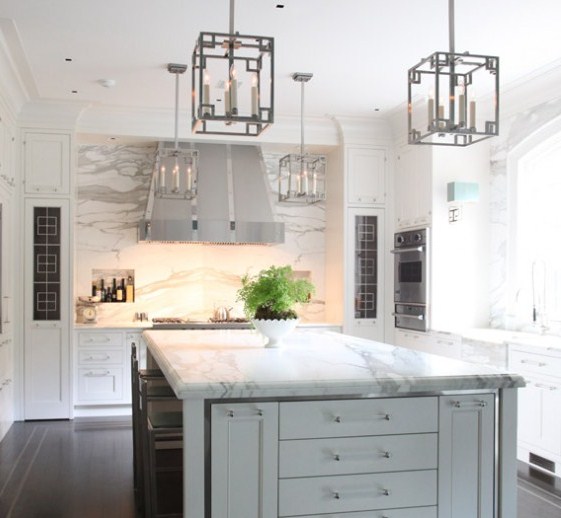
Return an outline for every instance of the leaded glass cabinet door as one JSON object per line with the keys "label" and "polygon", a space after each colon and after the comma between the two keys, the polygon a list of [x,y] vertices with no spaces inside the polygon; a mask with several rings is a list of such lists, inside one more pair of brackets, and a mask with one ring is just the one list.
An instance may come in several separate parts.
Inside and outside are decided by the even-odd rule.
{"label": "leaded glass cabinet door", "polygon": [[345,328],[346,333],[353,335],[380,341],[384,341],[384,209],[349,209],[348,215],[347,242],[347,262]]}
{"label": "leaded glass cabinet door", "polygon": [[25,391],[24,414],[25,419],[62,419],[71,417],[70,320],[69,296],[70,282],[69,245],[70,233],[69,200],[27,199],[26,203],[25,216],[25,273],[24,296],[25,307],[24,352]]}

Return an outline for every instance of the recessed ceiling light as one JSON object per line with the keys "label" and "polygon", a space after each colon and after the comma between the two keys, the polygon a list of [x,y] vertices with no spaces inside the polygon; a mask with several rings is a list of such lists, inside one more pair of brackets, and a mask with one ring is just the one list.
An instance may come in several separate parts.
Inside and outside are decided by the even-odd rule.
{"label": "recessed ceiling light", "polygon": [[376,112],[379,112],[380,110],[380,108],[374,108],[375,113]]}
{"label": "recessed ceiling light", "polygon": [[105,79],[99,79],[98,82],[101,85],[106,88],[111,88],[115,86],[116,84],[116,80],[107,78],[103,78]]}
{"label": "recessed ceiling light", "polygon": [[279,9],[281,9],[285,7],[285,5],[283,4],[276,4],[276,8]]}
{"label": "recessed ceiling light", "polygon": [[113,137],[108,137],[108,139],[106,140],[114,141],[118,139],[117,137],[111,136]]}
{"label": "recessed ceiling light", "polygon": [[79,92],[76,90],[72,90],[73,95],[74,94],[77,94]]}
{"label": "recessed ceiling light", "polygon": [[72,58],[65,58],[65,61],[68,62],[72,62],[73,61]]}

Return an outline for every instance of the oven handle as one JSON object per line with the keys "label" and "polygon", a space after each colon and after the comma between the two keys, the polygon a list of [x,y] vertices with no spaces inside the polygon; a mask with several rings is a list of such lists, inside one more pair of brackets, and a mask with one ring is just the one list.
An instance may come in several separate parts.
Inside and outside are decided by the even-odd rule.
{"label": "oven handle", "polygon": [[390,253],[397,254],[401,253],[414,252],[419,251],[417,252],[422,252],[424,249],[424,245],[420,245],[422,246],[406,248],[398,249],[394,249],[390,250]]}
{"label": "oven handle", "polygon": [[414,319],[421,320],[421,321],[425,319],[424,315],[411,315],[398,313],[392,312],[391,314],[392,316],[396,316],[410,318]]}

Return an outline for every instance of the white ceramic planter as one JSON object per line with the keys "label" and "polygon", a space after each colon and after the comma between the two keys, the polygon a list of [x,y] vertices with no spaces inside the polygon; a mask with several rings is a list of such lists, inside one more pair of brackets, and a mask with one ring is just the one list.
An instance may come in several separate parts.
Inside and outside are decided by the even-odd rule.
{"label": "white ceramic planter", "polygon": [[300,319],[275,320],[253,319],[252,322],[257,330],[263,335],[268,338],[268,341],[264,347],[279,347],[282,343],[282,339],[294,329],[298,323]]}

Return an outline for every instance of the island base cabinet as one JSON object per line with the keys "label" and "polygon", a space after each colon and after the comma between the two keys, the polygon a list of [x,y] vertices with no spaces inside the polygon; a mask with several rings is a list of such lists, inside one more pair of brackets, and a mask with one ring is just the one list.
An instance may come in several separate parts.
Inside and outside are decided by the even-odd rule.
{"label": "island base cabinet", "polygon": [[236,404],[216,404],[211,406],[211,518],[260,518],[277,516],[278,439],[278,403],[238,403]]}
{"label": "island base cabinet", "polygon": [[439,518],[464,518],[468,517],[491,518],[495,517],[494,504],[495,417],[494,413],[495,403],[493,394],[475,394],[477,395],[445,396],[440,398],[439,468]]}

